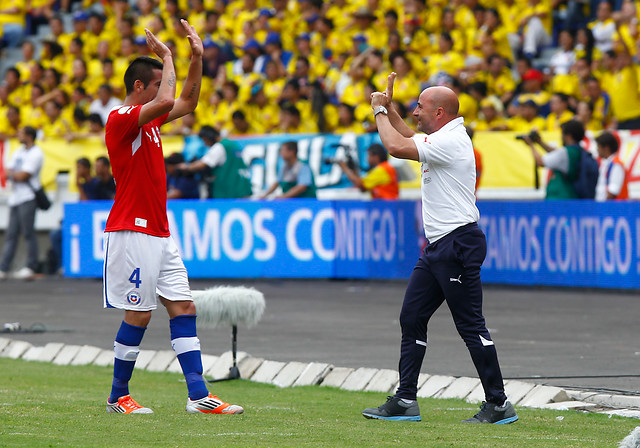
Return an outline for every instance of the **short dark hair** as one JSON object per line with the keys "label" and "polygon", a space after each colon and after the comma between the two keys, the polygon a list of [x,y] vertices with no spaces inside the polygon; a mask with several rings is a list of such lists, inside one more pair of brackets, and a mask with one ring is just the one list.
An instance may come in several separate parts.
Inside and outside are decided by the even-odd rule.
{"label": "short dark hair", "polygon": [[595,140],[598,145],[601,146],[608,147],[611,151],[612,154],[617,152],[619,148],[619,144],[618,140],[611,132],[605,131],[598,136]]}
{"label": "short dark hair", "polygon": [[286,82],[285,87],[291,87],[298,91],[300,90],[300,83],[298,79],[294,78],[292,78]]}
{"label": "short dark hair", "polygon": [[183,154],[179,153],[172,153],[171,155],[165,158],[165,163],[169,165],[176,165],[180,164],[184,162],[184,158]]}
{"label": "short dark hair", "polygon": [[35,141],[37,136],[37,131],[34,127],[30,126],[25,126],[23,129],[24,133],[29,136]]}
{"label": "short dark hair", "polygon": [[104,127],[104,124],[101,115],[97,113],[90,113],[86,118],[90,123],[94,123],[98,124],[102,127]]}
{"label": "short dark hair", "polygon": [[60,72],[54,68],[50,67],[48,70],[52,73],[56,81],[56,85],[60,84],[62,76]]}
{"label": "short dark hair", "polygon": [[86,114],[82,108],[78,106],[76,106],[73,111],[73,118],[77,120],[82,122],[86,120]]}
{"label": "short dark hair", "polygon": [[217,142],[220,135],[219,131],[213,127],[208,125],[203,125],[205,126],[202,126],[198,134],[201,139],[204,140],[208,140],[213,142]]}
{"label": "short dark hair", "polygon": [[20,78],[20,73],[18,69],[14,66],[10,67],[6,70],[6,73],[13,73],[19,80]]}
{"label": "short dark hair", "polygon": [[339,104],[338,107],[341,107],[345,109],[349,112],[351,119],[351,120],[355,120],[355,107],[349,104],[343,102]]}
{"label": "short dark hair", "polygon": [[77,164],[89,169],[91,168],[91,163],[89,159],[85,157],[84,157],[77,159]]}
{"label": "short dark hair", "polygon": [[488,94],[488,88],[486,83],[481,81],[477,81],[475,82],[474,82],[468,86],[469,91],[470,93],[473,89],[474,90],[483,98],[487,96]]}
{"label": "short dark hair", "polygon": [[294,116],[295,117],[300,118],[300,112],[298,108],[293,104],[289,102],[284,102],[281,106],[281,111],[284,112],[288,113]]}
{"label": "short dark hair", "polygon": [[102,162],[107,168],[111,167],[109,158],[105,156],[101,156],[97,158],[96,157],[96,162]]}
{"label": "short dark hair", "polygon": [[124,76],[124,80],[126,92],[127,95],[132,93],[134,88],[134,84],[136,80],[140,80],[146,88],[153,78],[153,70],[163,70],[163,64],[159,61],[150,57],[142,56],[133,60],[127,69]]}
{"label": "short dark hair", "polygon": [[388,160],[388,154],[386,150],[381,144],[375,143],[370,146],[367,150],[370,154],[374,155],[380,158],[381,161],[385,161]]}
{"label": "short dark hair", "polygon": [[396,20],[398,20],[398,14],[395,10],[391,9],[388,9],[384,14],[384,16],[385,18],[389,16],[393,17]]}
{"label": "short dark hair", "polygon": [[576,120],[569,120],[561,125],[561,130],[563,135],[568,135],[572,137],[575,142],[579,142],[584,139],[585,135],[585,131],[584,127],[582,123]]}
{"label": "short dark hair", "polygon": [[232,115],[232,119],[236,119],[245,120],[246,118],[246,117],[243,111],[239,110],[235,110]]}
{"label": "short dark hair", "polygon": [[282,144],[282,147],[294,152],[297,156],[298,149],[298,145],[296,141],[290,140],[291,141],[287,141]]}

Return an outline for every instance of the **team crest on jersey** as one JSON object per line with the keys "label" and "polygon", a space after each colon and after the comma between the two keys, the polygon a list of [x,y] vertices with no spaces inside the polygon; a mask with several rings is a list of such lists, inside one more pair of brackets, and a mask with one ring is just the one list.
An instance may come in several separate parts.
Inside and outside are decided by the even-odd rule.
{"label": "team crest on jersey", "polygon": [[133,305],[137,305],[140,303],[141,299],[141,295],[139,291],[138,290],[134,290],[129,293],[128,293],[126,298],[129,303]]}

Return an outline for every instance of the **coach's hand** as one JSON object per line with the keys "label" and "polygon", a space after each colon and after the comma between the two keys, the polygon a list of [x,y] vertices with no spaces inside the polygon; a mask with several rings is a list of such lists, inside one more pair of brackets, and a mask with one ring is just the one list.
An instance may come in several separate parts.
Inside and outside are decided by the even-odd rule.
{"label": "coach's hand", "polygon": [[388,76],[387,83],[387,87],[384,93],[388,100],[388,104],[385,106],[389,106],[392,100],[393,95],[394,83],[397,75],[394,71]]}
{"label": "coach's hand", "polygon": [[189,25],[186,19],[181,19],[181,23],[185,30],[187,34],[187,38],[190,44],[192,52],[192,56],[203,56],[203,46],[202,41],[200,37],[193,26]]}
{"label": "coach's hand", "polygon": [[383,92],[373,92],[371,95],[371,105],[373,109],[379,106],[384,106],[388,109],[391,105],[391,101],[393,96],[393,90],[394,82],[396,77],[396,73],[392,72],[388,77],[387,89]]}

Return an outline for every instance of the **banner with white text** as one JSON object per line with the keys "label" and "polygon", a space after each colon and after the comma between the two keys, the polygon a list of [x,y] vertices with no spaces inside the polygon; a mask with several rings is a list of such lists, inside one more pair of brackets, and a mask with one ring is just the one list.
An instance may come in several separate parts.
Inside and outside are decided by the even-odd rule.
{"label": "banner with white text", "polygon": [[[177,200],[168,202],[168,215],[171,231],[191,278],[405,278],[410,273],[420,253],[417,236],[421,229],[420,221],[416,222],[416,201],[328,201],[306,200],[268,201],[234,200]],[[101,277],[103,262],[103,232],[111,205],[111,201],[90,201],[66,205],[63,229],[63,259],[66,277]]]}
{"label": "banner with white text", "polygon": [[638,203],[613,201],[604,203],[582,200],[569,201],[507,202],[480,201],[478,205],[481,213],[480,225],[487,237],[488,252],[482,270],[482,280],[487,283],[636,289],[640,287],[640,208]]}
{"label": "banner with white text", "polygon": [[[416,201],[323,201],[311,200],[265,201],[237,200],[197,201],[170,201],[168,214],[171,230],[191,278],[360,278],[408,279],[423,244],[420,203]],[[484,283],[501,284],[639,289],[640,281],[640,206],[634,202],[615,202],[599,203],[584,200],[515,202],[479,201],[480,225],[487,237],[487,255],[481,271]],[[63,254],[65,275],[72,277],[102,277],[103,231],[111,204],[108,200],[66,204],[63,231]]]}

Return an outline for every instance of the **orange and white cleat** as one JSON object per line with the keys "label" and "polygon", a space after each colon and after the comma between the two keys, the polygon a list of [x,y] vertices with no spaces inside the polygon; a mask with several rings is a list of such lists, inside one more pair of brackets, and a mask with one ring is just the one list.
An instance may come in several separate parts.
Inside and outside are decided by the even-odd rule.
{"label": "orange and white cleat", "polygon": [[117,403],[109,403],[108,399],[106,409],[108,413],[135,414],[151,414],[154,412],[149,408],[139,405],[129,394],[118,399]]}
{"label": "orange and white cleat", "polygon": [[199,413],[222,414],[240,414],[244,412],[244,409],[240,406],[226,403],[210,393],[208,396],[198,400],[194,400],[188,399],[186,407],[186,411],[190,413]]}

